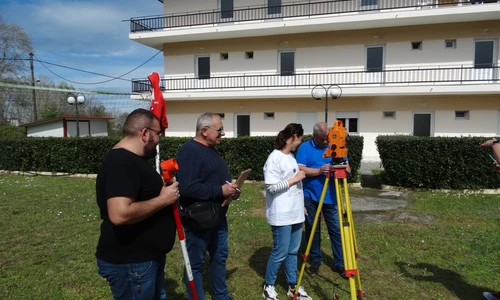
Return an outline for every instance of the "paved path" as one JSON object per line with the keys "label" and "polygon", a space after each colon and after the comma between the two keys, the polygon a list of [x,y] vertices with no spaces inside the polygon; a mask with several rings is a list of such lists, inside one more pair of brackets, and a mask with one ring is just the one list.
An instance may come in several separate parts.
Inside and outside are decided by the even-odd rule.
{"label": "paved path", "polygon": [[350,195],[351,207],[355,223],[361,223],[380,224],[391,221],[429,224],[433,224],[435,221],[433,217],[427,215],[414,213],[402,212],[397,210],[408,206],[407,196],[408,194],[404,192],[373,190],[369,190],[368,196],[358,194]]}

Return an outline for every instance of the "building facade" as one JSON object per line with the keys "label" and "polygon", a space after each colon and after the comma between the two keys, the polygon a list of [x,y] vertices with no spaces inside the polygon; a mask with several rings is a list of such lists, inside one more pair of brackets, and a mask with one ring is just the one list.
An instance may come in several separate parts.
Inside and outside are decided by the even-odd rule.
{"label": "building facade", "polygon": [[[192,1],[172,0],[163,2],[163,16],[131,18],[130,40],[164,51],[164,76],[161,83],[168,108],[169,127],[167,136],[194,136],[196,117],[206,111],[218,112],[223,118],[227,137],[274,135],[290,122],[300,122],[310,134],[313,124],[326,118],[331,125],[334,119],[342,120],[351,135],[362,135],[365,140],[363,161],[379,161],[374,141],[378,135],[397,134],[410,134],[422,136],[461,136],[478,135],[491,136],[500,134],[500,72],[499,68],[500,2],[483,3],[458,0],[403,0],[309,1],[295,2],[280,0],[214,0]],[[144,77],[133,81],[132,92],[149,93],[149,83]],[[342,91],[339,98],[324,97],[332,91]]]}
{"label": "building facade", "polygon": [[92,136],[108,136],[108,121],[114,118],[106,117],[81,117],[77,118],[73,116],[64,116],[62,117],[58,117],[37,121],[30,123],[21,125],[20,127],[25,127],[26,131],[26,136],[31,137],[77,137],[77,123],[78,125],[79,137]]}

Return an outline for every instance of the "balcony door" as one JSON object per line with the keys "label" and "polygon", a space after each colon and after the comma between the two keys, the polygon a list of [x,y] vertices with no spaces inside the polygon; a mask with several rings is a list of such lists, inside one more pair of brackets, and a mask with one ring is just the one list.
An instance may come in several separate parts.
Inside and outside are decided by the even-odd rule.
{"label": "balcony door", "polygon": [[249,136],[250,136],[250,115],[248,114],[239,114],[237,115],[236,116],[236,137]]}
{"label": "balcony door", "polygon": [[379,1],[377,0],[359,0],[360,2],[360,10],[377,10],[379,7]]}
{"label": "balcony door", "polygon": [[497,47],[497,40],[493,39],[489,39],[485,40],[476,40],[474,46],[474,61],[473,80],[476,80],[484,82],[494,82],[491,80],[495,79],[496,73],[494,68],[496,59]]}
{"label": "balcony door", "polygon": [[277,18],[281,17],[282,11],[282,1],[280,0],[267,0],[267,13],[269,18]]}
{"label": "balcony door", "polygon": [[434,135],[433,131],[434,123],[433,113],[427,112],[415,112],[413,115],[413,134],[414,136],[418,136],[429,137]]}
{"label": "balcony door", "polygon": [[221,13],[220,16],[221,22],[230,22],[234,20],[234,0],[219,0],[218,2]]}
{"label": "balcony door", "polygon": [[382,85],[384,81],[384,76],[383,72],[385,63],[384,59],[385,55],[385,46],[381,45],[375,46],[366,46],[366,65],[365,69],[367,73],[365,75],[365,83],[374,84],[378,84]]}
{"label": "balcony door", "polygon": [[195,59],[195,69],[197,80],[196,88],[209,88],[210,86],[210,56],[208,55],[205,55],[201,56],[196,56]]}
{"label": "balcony door", "polygon": [[280,85],[285,86],[291,85],[295,85],[295,51],[278,51],[278,57],[280,80]]}

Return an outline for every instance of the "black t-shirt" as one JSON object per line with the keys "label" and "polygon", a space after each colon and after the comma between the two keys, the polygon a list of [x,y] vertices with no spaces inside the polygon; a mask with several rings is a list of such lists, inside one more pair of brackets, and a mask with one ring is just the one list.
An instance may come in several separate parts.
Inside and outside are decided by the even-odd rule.
{"label": "black t-shirt", "polygon": [[135,263],[160,258],[171,250],[175,241],[176,229],[171,206],[164,208],[148,218],[135,224],[117,226],[112,224],[109,219],[107,207],[107,200],[114,197],[129,197],[137,201],[144,201],[149,200],[159,195],[163,184],[161,177],[149,163],[141,157],[124,149],[113,149],[107,153],[97,176],[96,185],[96,196],[102,221],[101,228],[101,234],[97,246],[96,257],[105,261],[116,264],[127,263]]}

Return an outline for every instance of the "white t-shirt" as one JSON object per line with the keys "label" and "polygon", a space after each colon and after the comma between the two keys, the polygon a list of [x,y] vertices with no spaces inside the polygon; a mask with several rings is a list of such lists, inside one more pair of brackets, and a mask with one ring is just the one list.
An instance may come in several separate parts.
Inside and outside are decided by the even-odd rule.
{"label": "white t-shirt", "polygon": [[[283,192],[279,192],[275,194],[271,194],[266,190],[266,214],[267,220],[270,225],[277,226],[290,225],[304,222],[304,199],[301,181]],[[293,154],[285,154],[278,150],[274,150],[269,156],[263,168],[264,174],[265,184],[275,184],[281,181],[291,179],[299,170],[299,168]]]}

